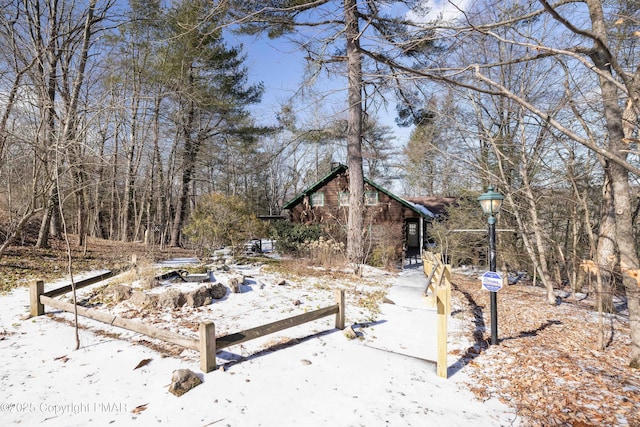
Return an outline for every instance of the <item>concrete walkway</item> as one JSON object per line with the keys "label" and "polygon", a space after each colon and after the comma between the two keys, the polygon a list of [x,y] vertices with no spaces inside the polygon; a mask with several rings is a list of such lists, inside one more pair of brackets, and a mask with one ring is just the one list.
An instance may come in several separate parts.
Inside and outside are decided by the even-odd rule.
{"label": "concrete walkway", "polygon": [[406,265],[404,270],[400,273],[396,281],[389,290],[386,298],[392,302],[382,304],[381,311],[377,321],[369,327],[361,329],[364,335],[364,342],[367,346],[426,360],[435,362],[437,357],[436,346],[436,331],[437,314],[435,308],[429,306],[423,293],[427,283],[421,264]]}

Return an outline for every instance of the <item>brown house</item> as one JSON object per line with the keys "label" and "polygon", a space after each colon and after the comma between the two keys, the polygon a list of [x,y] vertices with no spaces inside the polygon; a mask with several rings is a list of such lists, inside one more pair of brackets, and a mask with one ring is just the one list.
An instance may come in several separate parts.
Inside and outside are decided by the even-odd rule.
{"label": "brown house", "polygon": [[[364,198],[365,206],[365,226],[374,245],[381,245],[394,248],[398,256],[414,258],[419,256],[426,243],[426,231],[428,224],[435,216],[430,210],[421,204],[407,201],[365,178]],[[349,174],[347,166],[340,164],[327,175],[296,196],[284,205],[283,209],[288,210],[291,221],[299,223],[321,223],[346,229],[349,205]]]}

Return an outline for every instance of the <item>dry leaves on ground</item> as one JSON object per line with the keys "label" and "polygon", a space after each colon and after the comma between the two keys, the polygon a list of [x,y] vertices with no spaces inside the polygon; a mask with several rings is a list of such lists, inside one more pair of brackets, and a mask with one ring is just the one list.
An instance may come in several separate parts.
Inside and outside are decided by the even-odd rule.
{"label": "dry leaves on ground", "polygon": [[499,345],[487,346],[490,335],[490,316],[489,293],[481,289],[480,281],[457,275],[453,281],[453,299],[464,307],[462,315],[469,325],[475,344],[465,356],[469,373],[476,381],[471,390],[481,399],[496,397],[516,410],[524,426],[564,425],[569,426],[640,426],[640,371],[628,368],[630,343],[628,318],[621,315],[605,315],[605,335],[608,345],[605,351],[597,351],[598,315],[591,306],[568,298],[556,307],[546,304],[543,289],[524,285],[509,286],[498,292],[498,321]]}

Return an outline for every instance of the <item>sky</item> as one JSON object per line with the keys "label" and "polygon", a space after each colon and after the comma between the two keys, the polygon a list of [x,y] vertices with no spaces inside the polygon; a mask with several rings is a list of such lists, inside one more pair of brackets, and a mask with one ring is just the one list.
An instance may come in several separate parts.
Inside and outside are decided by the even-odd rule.
{"label": "sky", "polygon": [[[242,37],[230,35],[231,44],[242,43],[247,56],[247,65],[249,70],[250,78],[253,83],[263,82],[265,90],[261,104],[253,108],[260,124],[274,124],[276,115],[281,105],[297,92],[302,84],[305,65],[304,55],[292,45],[283,39],[270,40],[266,36],[256,37]],[[344,111],[346,94],[346,77],[335,76],[331,78],[325,78],[319,82],[318,90],[332,91],[332,97],[318,101],[309,98],[306,111],[297,111],[303,117],[317,117],[319,108],[324,109],[327,114]],[[403,128],[396,125],[395,120],[396,116],[395,104],[391,103],[386,110],[380,112],[378,118],[384,125],[388,126],[396,139],[395,143],[399,147],[405,146],[411,134],[411,128]],[[431,12],[426,19],[434,19],[441,14],[446,19],[458,17],[460,9],[465,9],[470,0],[458,0],[454,1],[440,0],[431,1]],[[300,103],[297,107],[303,107],[305,103]]]}
{"label": "sky", "polygon": [[429,14],[427,16],[427,20],[438,18],[440,15],[445,20],[455,19],[455,18],[459,17],[461,10],[466,10],[471,2],[471,0],[432,0],[428,2],[431,9]]}
{"label": "sky", "polygon": [[[303,54],[285,41],[251,37],[236,40],[243,43],[247,58],[246,62],[252,82],[263,82],[265,90],[261,104],[253,109],[260,123],[273,124],[280,107],[284,103],[298,91],[303,81],[305,66],[305,60]],[[318,112],[319,108],[324,109],[326,113],[330,114],[344,110],[346,105],[346,77],[336,76],[330,79],[324,78],[318,83],[318,91],[332,92],[332,96],[318,101],[308,97],[308,103],[302,102],[298,103],[298,107],[308,106],[306,111],[298,111],[300,116],[314,117]],[[390,127],[399,144],[406,145],[411,129],[398,127],[395,123],[395,105],[390,105],[390,109],[378,117],[384,124]]]}

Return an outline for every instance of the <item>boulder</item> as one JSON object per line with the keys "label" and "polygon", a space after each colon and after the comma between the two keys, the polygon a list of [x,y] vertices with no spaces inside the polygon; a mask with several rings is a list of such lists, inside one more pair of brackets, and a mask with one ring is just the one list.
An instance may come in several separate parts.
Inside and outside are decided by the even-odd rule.
{"label": "boulder", "polygon": [[149,277],[142,277],[140,280],[141,287],[144,289],[149,290],[160,285],[160,282],[152,276],[147,276]]}
{"label": "boulder", "polygon": [[215,283],[217,284],[209,285],[209,292],[212,299],[219,299],[224,298],[227,294],[227,287],[220,283]]}
{"label": "boulder", "polygon": [[184,294],[176,289],[171,289],[159,295],[158,300],[158,305],[168,308],[174,309],[180,307],[185,304],[186,300]]}
{"label": "boulder", "polygon": [[235,293],[240,293],[242,290],[242,286],[244,283],[245,279],[243,275],[235,274],[236,275],[231,275],[229,278],[229,288],[230,286],[232,292]]}
{"label": "boulder", "polygon": [[126,285],[120,284],[114,284],[116,285],[111,285],[106,288],[104,292],[104,295],[109,298],[115,303],[118,303],[131,298],[133,291],[131,287]]}
{"label": "boulder", "polygon": [[157,303],[157,299],[156,295],[152,296],[140,291],[134,291],[131,296],[129,300],[132,304],[144,309],[153,307]]}
{"label": "boulder", "polygon": [[186,305],[193,307],[198,307],[211,304],[212,300],[211,291],[208,287],[203,286],[191,292],[190,292],[185,295]]}
{"label": "boulder", "polygon": [[202,384],[202,380],[192,371],[188,369],[180,369],[174,371],[171,379],[171,383],[169,387],[169,392],[177,396],[181,396],[198,385]]}

